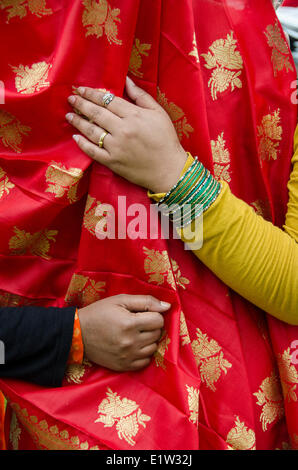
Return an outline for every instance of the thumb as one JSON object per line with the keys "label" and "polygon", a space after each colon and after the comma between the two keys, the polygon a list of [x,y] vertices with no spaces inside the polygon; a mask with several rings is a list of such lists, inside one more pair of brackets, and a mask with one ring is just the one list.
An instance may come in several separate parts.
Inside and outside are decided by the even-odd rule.
{"label": "thumb", "polygon": [[118,298],[119,303],[128,310],[132,312],[143,312],[148,311],[161,313],[166,311],[170,309],[171,305],[167,302],[163,302],[150,295],[134,295],[120,294]]}
{"label": "thumb", "polygon": [[135,85],[135,84],[128,76],[126,79],[126,91],[129,97],[130,98],[139,106],[145,108],[154,110],[155,109],[160,108],[158,104],[150,94],[146,92],[142,89]]}

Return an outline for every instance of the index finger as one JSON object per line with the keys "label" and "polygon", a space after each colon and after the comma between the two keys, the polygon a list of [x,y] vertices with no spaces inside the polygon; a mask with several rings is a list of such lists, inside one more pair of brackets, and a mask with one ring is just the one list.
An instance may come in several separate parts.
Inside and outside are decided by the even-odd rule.
{"label": "index finger", "polygon": [[164,312],[170,308],[171,304],[161,301],[150,295],[136,295],[120,294],[117,296],[115,296],[115,300],[127,309],[133,312],[143,312],[147,311]]}
{"label": "index finger", "polygon": [[[114,98],[106,108],[114,114],[121,118],[125,117],[131,113],[136,107],[135,105],[119,97],[115,96]],[[77,90],[78,94],[91,102],[104,107],[103,98],[106,93],[102,91],[88,87],[79,87]]]}
{"label": "index finger", "polygon": [[138,330],[142,332],[145,331],[150,331],[159,330],[163,328],[164,324],[164,320],[163,316],[159,313],[155,312],[139,312],[135,314],[136,320],[136,326]]}

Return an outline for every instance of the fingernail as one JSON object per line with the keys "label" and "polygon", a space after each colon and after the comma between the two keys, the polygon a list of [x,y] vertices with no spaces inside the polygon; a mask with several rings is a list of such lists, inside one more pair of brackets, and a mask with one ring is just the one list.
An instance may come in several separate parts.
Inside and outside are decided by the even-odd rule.
{"label": "fingernail", "polygon": [[71,96],[68,98],[68,102],[72,104],[74,104],[76,99],[76,97],[75,96]]}
{"label": "fingernail", "polygon": [[79,141],[79,135],[73,135],[72,137],[75,141],[77,144]]}
{"label": "fingernail", "polygon": [[135,84],[131,78],[127,76],[126,78],[127,82],[134,86],[137,86]]}
{"label": "fingernail", "polygon": [[71,122],[73,121],[73,117],[74,117],[72,113],[67,113],[65,116],[68,121]]}
{"label": "fingernail", "polygon": [[76,90],[81,94],[84,94],[86,89],[84,88],[86,87],[80,87]]}
{"label": "fingernail", "polygon": [[160,303],[163,309],[164,308],[165,308],[169,309],[171,306],[171,304],[170,303],[161,301]]}

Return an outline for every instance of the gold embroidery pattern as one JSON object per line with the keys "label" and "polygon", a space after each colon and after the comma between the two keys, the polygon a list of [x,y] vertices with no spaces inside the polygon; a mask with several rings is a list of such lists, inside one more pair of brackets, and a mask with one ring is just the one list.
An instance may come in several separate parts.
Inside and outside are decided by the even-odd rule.
{"label": "gold embroidery pattern", "polygon": [[263,431],[267,430],[269,425],[276,421],[279,421],[284,415],[283,399],[279,379],[274,372],[268,377],[263,380],[258,392],[254,393],[257,398],[257,405],[262,406],[262,411],[260,415],[260,422],[262,423],[262,427]]}
{"label": "gold embroidery pattern", "polygon": [[171,341],[167,334],[165,330],[163,330],[162,335],[160,341],[158,345],[158,348],[154,354],[154,358],[156,366],[161,367],[165,371],[166,367],[164,363],[165,361],[165,355],[168,350],[168,345],[169,345]]}
{"label": "gold embroidery pattern", "polygon": [[193,56],[196,60],[197,63],[200,63],[200,61],[199,57],[197,43],[196,34],[194,31],[193,39],[193,43],[192,41],[193,47],[193,48],[191,52],[190,51],[189,56]]}
{"label": "gold embroidery pattern", "polygon": [[79,183],[83,176],[83,170],[76,168],[70,168],[68,169],[61,163],[52,162],[48,167],[45,175],[48,188],[44,191],[54,194],[56,198],[62,198],[66,194],[68,199],[70,203],[74,203],[78,200],[77,195],[77,191]]}
{"label": "gold embroidery pattern", "polygon": [[224,132],[218,136],[217,141],[211,140],[211,147],[214,164],[214,174],[215,178],[219,180],[223,180],[229,183],[231,181],[230,170],[230,152],[226,146],[226,142],[224,139]]}
{"label": "gold embroidery pattern", "polygon": [[28,305],[32,305],[34,302],[33,300],[14,294],[0,290],[0,307],[10,307],[8,306],[15,307],[24,306]]}
{"label": "gold embroidery pattern", "polygon": [[0,110],[0,137],[4,146],[10,148],[17,153],[21,153],[22,149],[21,147],[23,140],[23,136],[27,136],[31,130],[31,128],[22,124],[17,118],[4,110]]}
{"label": "gold embroidery pattern", "polygon": [[270,207],[268,201],[262,201],[261,199],[257,199],[259,200],[253,202],[250,204],[253,208],[255,210],[256,214],[264,218],[262,219],[270,220]]}
{"label": "gold embroidery pattern", "polygon": [[10,432],[9,439],[11,443],[13,451],[14,450],[18,450],[19,448],[19,441],[21,433],[21,429],[19,426],[19,424],[15,412],[12,412],[11,420],[10,425]]}
{"label": "gold embroidery pattern", "polygon": [[294,433],[291,437],[291,447],[295,450],[297,450],[298,448],[298,434]]}
{"label": "gold embroidery pattern", "polygon": [[282,442],[281,445],[281,449],[279,448],[274,449],[277,450],[285,450],[283,451],[293,450],[291,446],[292,445],[287,442]]}
{"label": "gold embroidery pattern", "polygon": [[135,39],[135,42],[132,48],[132,51],[130,59],[129,67],[129,71],[134,75],[139,78],[143,78],[143,72],[139,69],[141,69],[143,63],[143,59],[142,56],[148,57],[148,51],[150,51],[151,47],[151,45],[146,43],[142,44],[141,43],[139,39]]}
{"label": "gold embroidery pattern", "polygon": [[67,382],[77,384],[81,384],[86,371],[86,368],[88,368],[92,367],[92,364],[86,359],[84,359],[82,364],[71,364],[67,367],[65,375]]}
{"label": "gold embroidery pattern", "polygon": [[173,273],[175,278],[176,284],[180,287],[184,289],[186,289],[186,285],[190,284],[190,280],[182,276],[181,271],[176,261],[172,259],[171,260]]}
{"label": "gold embroidery pattern", "polygon": [[278,364],[282,387],[285,398],[289,401],[297,402],[298,400],[296,392],[298,381],[298,374],[297,370],[295,366],[291,361],[291,357],[290,348],[287,348],[283,353],[278,355]]}
{"label": "gold embroidery pattern", "polygon": [[82,307],[89,305],[99,300],[101,296],[101,293],[105,291],[106,282],[102,281],[96,281],[86,276],[78,274],[74,274],[70,283],[65,299],[66,303],[73,305],[78,305]]}
{"label": "gold embroidery pattern", "polygon": [[10,192],[15,186],[9,179],[5,171],[0,167],[0,200],[10,193]]}
{"label": "gold embroidery pattern", "polygon": [[163,107],[170,117],[173,123],[180,141],[184,136],[188,138],[190,133],[194,132],[194,130],[188,122],[184,112],[182,109],[172,102],[169,102],[167,98],[164,93],[163,94],[159,88],[157,88],[157,100],[159,104]]}
{"label": "gold embroidery pattern", "polygon": [[181,287],[185,289],[190,282],[189,280],[181,275],[181,272],[177,263],[175,260],[170,260],[167,251],[163,251],[151,250],[145,247],[142,249],[147,256],[144,263],[144,268],[146,273],[149,274],[149,282],[157,283],[159,285],[164,284],[162,283],[167,282],[172,288],[176,290],[176,284]]}
{"label": "gold embroidery pattern", "polygon": [[98,408],[99,418],[94,422],[104,424],[104,427],[112,427],[116,424],[116,430],[120,440],[124,439],[129,445],[133,446],[137,443],[134,439],[139,432],[140,424],[143,428],[147,428],[145,422],[151,420],[151,417],[144,414],[137,403],[129,399],[125,398],[121,399],[119,395],[108,388],[106,394],[107,398],[103,399]]}
{"label": "gold embroidery pattern", "polygon": [[239,417],[237,416],[235,420],[235,424],[233,428],[229,432],[226,439],[227,443],[230,447],[230,450],[256,450],[256,437],[254,431],[246,426],[244,422],[241,422]]}
{"label": "gold embroidery pattern", "polygon": [[294,71],[293,67],[290,61],[290,53],[288,45],[282,34],[281,30],[279,26],[278,21],[273,25],[268,25],[266,29],[265,35],[267,39],[268,44],[272,49],[272,54],[271,58],[274,72],[274,76],[277,76],[278,72],[282,71],[285,69],[287,73],[289,70]]}
{"label": "gold embroidery pattern", "polygon": [[39,18],[49,15],[53,14],[53,11],[49,8],[46,7],[46,0],[0,0],[0,8],[3,9],[7,8],[8,15],[7,18],[7,22],[9,22],[11,18],[18,17],[21,19],[27,15],[27,10]]}
{"label": "gold embroidery pattern", "polygon": [[85,8],[82,17],[83,26],[87,28],[86,36],[95,35],[97,39],[101,37],[105,34],[110,44],[122,45],[122,40],[117,39],[118,33],[118,29],[117,22],[121,22],[120,16],[120,9],[116,8],[112,9],[107,0],[83,0],[83,5]]}
{"label": "gold embroidery pattern", "polygon": [[201,330],[197,327],[196,333],[197,339],[193,341],[191,345],[199,370],[202,382],[213,391],[216,391],[215,383],[220,379],[222,373],[227,374],[228,370],[232,365],[229,361],[224,358],[222,349],[216,341],[207,337],[207,334],[203,334]]}
{"label": "gold embroidery pattern", "polygon": [[32,65],[32,67],[21,65],[17,67],[12,67],[13,72],[17,75],[15,81],[15,85],[18,92],[22,94],[31,94],[40,91],[41,88],[49,87],[50,83],[47,81],[49,72],[52,66],[52,65],[45,62],[40,62]]}
{"label": "gold embroidery pattern", "polygon": [[81,442],[78,436],[70,436],[68,430],[61,430],[55,425],[50,427],[46,420],[41,420],[39,423],[36,416],[29,416],[27,409],[21,409],[18,403],[11,403],[11,406],[17,415],[19,420],[30,435],[37,446],[39,450],[99,450],[98,446],[94,446],[90,447],[90,445],[87,441]]}
{"label": "gold embroidery pattern", "polygon": [[186,387],[188,394],[188,405],[190,414],[189,419],[189,421],[196,425],[198,425],[199,410],[199,390],[193,387],[186,385]]}
{"label": "gold embroidery pattern", "polygon": [[9,246],[12,255],[22,255],[29,254],[40,257],[46,260],[50,260],[51,258],[48,254],[51,247],[49,242],[56,242],[55,236],[58,234],[58,230],[42,230],[33,234],[24,231],[16,227],[14,227],[15,236],[11,237],[9,241]]}
{"label": "gold embroidery pattern", "polygon": [[242,88],[242,82],[240,78],[243,67],[243,61],[240,53],[237,49],[237,41],[233,36],[233,32],[231,32],[226,39],[220,39],[213,42],[207,54],[202,54],[206,62],[205,67],[213,71],[207,86],[211,89],[212,100],[218,100],[218,93],[222,93],[230,88],[232,92],[237,88]]}
{"label": "gold embroidery pattern", "polygon": [[259,148],[259,155],[262,160],[276,160],[278,156],[278,148],[282,139],[282,135],[283,131],[282,126],[280,126],[280,108],[273,113],[263,116],[262,122],[260,126],[258,126]]}
{"label": "gold embroidery pattern", "polygon": [[191,342],[187,326],[184,314],[181,310],[180,317],[180,334],[182,345],[183,346],[191,343]]}
{"label": "gold embroidery pattern", "polygon": [[85,209],[85,210],[83,222],[83,226],[94,236],[96,236],[96,227],[98,223],[104,217],[102,216],[95,216],[97,208],[97,207],[102,204],[94,198],[89,195],[88,196]]}

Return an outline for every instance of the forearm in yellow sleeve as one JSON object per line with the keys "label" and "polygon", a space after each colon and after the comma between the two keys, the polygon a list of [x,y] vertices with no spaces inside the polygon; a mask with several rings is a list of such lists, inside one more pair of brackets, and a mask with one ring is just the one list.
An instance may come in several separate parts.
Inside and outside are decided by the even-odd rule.
{"label": "forearm in yellow sleeve", "polygon": [[[298,325],[298,246],[294,240],[298,241],[298,132],[296,132],[296,153],[293,159],[294,166],[289,185],[290,196],[286,222],[284,228],[285,232],[269,223],[255,213],[252,208],[232,194],[227,184],[222,181],[222,191],[214,203],[204,214],[204,238],[203,247],[199,250],[194,250],[194,254],[208,267],[227,285],[246,299],[277,318],[291,324]],[[180,234],[183,241],[189,242],[193,233],[194,226],[187,228]],[[186,172],[193,160],[190,154],[182,173]],[[150,195],[158,202],[164,194]]]}
{"label": "forearm in yellow sleeve", "polygon": [[[275,317],[290,324],[298,325],[298,245],[289,235],[257,215],[252,208],[232,194],[227,184],[223,182],[221,193],[215,202],[204,215],[204,239],[203,246],[200,250],[194,251],[195,255],[208,267],[227,285],[246,299]],[[182,240],[190,239],[190,226],[183,231]]]}
{"label": "forearm in yellow sleeve", "polygon": [[288,208],[284,229],[288,234],[298,242],[298,126],[295,135],[295,152],[294,156],[292,160],[293,165],[293,169],[288,186],[289,193],[289,197]]}

